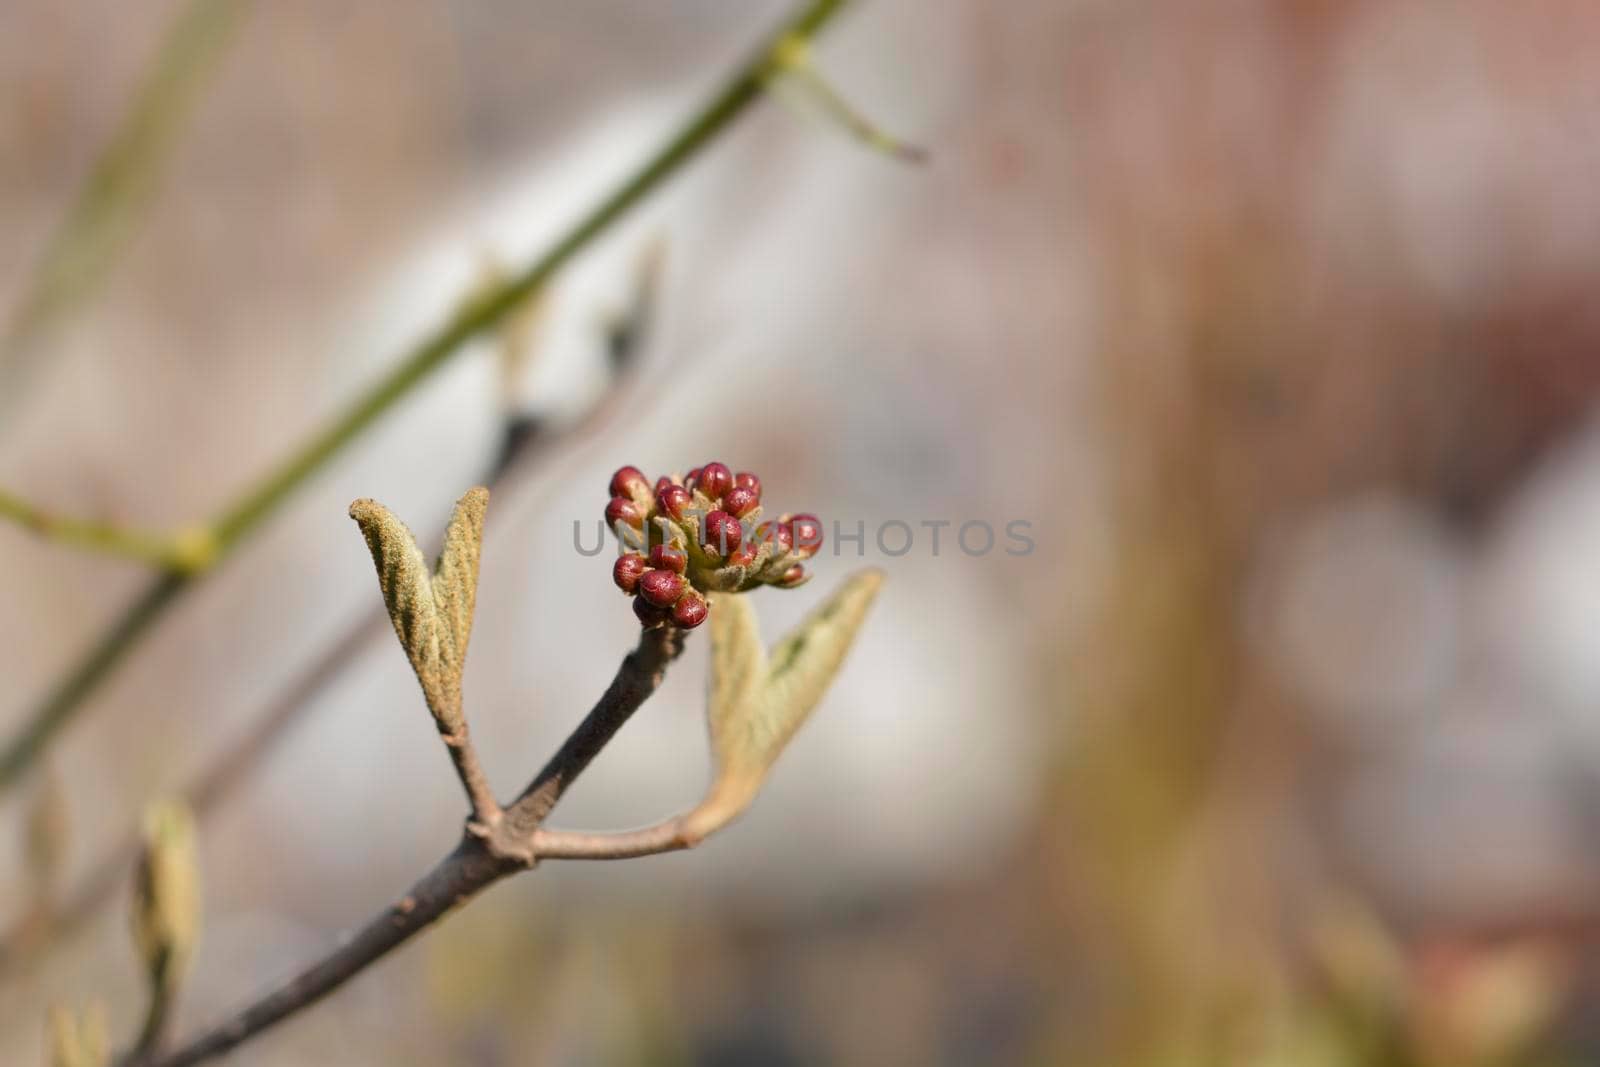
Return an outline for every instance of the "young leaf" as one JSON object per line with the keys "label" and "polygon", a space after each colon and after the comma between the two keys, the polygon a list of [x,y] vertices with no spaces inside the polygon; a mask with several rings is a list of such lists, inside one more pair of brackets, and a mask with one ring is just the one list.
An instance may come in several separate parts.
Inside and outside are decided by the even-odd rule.
{"label": "young leaf", "polygon": [[133,935],[153,987],[171,991],[181,978],[197,941],[200,922],[199,880],[192,817],[182,803],[169,802],[152,805],[144,818],[144,846],[136,876],[133,910]]}
{"label": "young leaf", "polygon": [[92,1005],[79,1020],[67,1009],[57,1006],[51,1009],[49,1018],[48,1067],[107,1067],[110,1061],[109,1039],[104,1013],[99,1005]]}
{"label": "young leaf", "polygon": [[475,487],[457,501],[436,570],[431,573],[411,531],[385,507],[369,499],[356,500],[349,513],[361,528],[376,566],[380,588],[397,635],[417,677],[441,732],[456,733],[463,724],[461,705],[461,676],[473,621],[483,527],[488,498],[488,490]]}
{"label": "young leaf", "polygon": [[883,581],[882,571],[870,570],[855,574],[774,649],[770,659],[763,653],[752,608],[744,596],[718,596],[711,611],[712,664],[707,717],[716,776],[705,800],[683,818],[683,835],[698,841],[733,821],[750,805],[780,753],[813,711],[838,672]]}

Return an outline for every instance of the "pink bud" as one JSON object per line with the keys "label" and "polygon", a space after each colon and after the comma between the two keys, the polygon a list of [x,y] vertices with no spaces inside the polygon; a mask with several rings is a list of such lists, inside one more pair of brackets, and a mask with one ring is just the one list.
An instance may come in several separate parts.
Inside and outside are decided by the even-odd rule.
{"label": "pink bud", "polygon": [[754,562],[759,548],[758,544],[753,540],[742,542],[739,547],[729,552],[725,563],[731,566],[748,566]]}
{"label": "pink bud", "polygon": [[750,490],[738,487],[734,487],[725,494],[723,498],[724,509],[738,518],[742,518],[759,504],[759,497]]}
{"label": "pink bud", "polygon": [[823,543],[823,534],[820,521],[813,515],[800,513],[787,521],[793,535],[795,554],[802,559],[808,559],[815,555]]}
{"label": "pink bud", "polygon": [[702,542],[708,551],[723,554],[733,553],[740,545],[742,540],[742,529],[737,519],[726,511],[714,509],[704,517],[702,529]]}
{"label": "pink bud", "polygon": [[623,592],[631,594],[635,592],[640,579],[647,570],[645,558],[633,553],[618,556],[613,568],[613,581]]}
{"label": "pink bud", "polygon": [[692,503],[692,496],[688,489],[675,485],[669,485],[659,491],[657,495],[657,503],[661,510],[675,519],[682,519],[686,508]]}
{"label": "pink bud", "polygon": [[700,469],[699,480],[699,489],[714,500],[720,500],[733,486],[733,474],[725,464],[713,461]]}
{"label": "pink bud", "polygon": [[735,487],[747,489],[755,495],[759,501],[762,490],[761,482],[758,476],[750,472],[740,472],[735,475],[734,482]]}
{"label": "pink bud", "polygon": [[671,545],[657,544],[650,549],[648,560],[650,567],[667,570],[677,574],[682,574],[687,566],[687,554],[682,550]]}
{"label": "pink bud", "polygon": [[640,596],[658,607],[667,608],[673,605],[683,593],[687,585],[685,579],[672,571],[657,569],[647,571],[640,580],[638,587]]}
{"label": "pink bud", "polygon": [[618,469],[613,475],[610,482],[610,492],[613,497],[631,497],[641,493],[649,494],[649,482],[638,468],[631,466],[625,466]]}
{"label": "pink bud", "polygon": [[670,610],[659,607],[646,600],[643,596],[636,596],[633,601],[633,609],[636,616],[643,626],[649,627],[663,623],[670,617]]}
{"label": "pink bud", "polygon": [[803,565],[796,563],[786,570],[777,583],[780,587],[793,587],[805,579],[805,570]]}
{"label": "pink bud", "polygon": [[606,507],[605,518],[608,525],[614,525],[619,521],[632,528],[643,530],[644,520],[637,507],[628,499],[619,496],[611,499]]}
{"label": "pink bud", "polygon": [[772,556],[777,557],[786,554],[792,550],[794,542],[793,534],[788,523],[780,521],[766,521],[757,526],[755,534],[760,541],[772,543]]}
{"label": "pink bud", "polygon": [[704,622],[708,614],[708,604],[704,597],[692,590],[677,601],[672,610],[672,619],[681,628],[692,629]]}

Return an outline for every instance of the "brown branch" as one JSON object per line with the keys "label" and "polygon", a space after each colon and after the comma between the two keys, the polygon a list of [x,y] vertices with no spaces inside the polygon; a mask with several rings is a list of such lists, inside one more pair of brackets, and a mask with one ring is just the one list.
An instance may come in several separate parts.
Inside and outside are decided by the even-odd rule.
{"label": "brown branch", "polygon": [[483,827],[492,827],[500,821],[502,812],[471,739],[468,726],[464,721],[456,731],[440,735],[454,766],[470,806],[473,820]]}
{"label": "brown branch", "polygon": [[122,1067],[187,1067],[223,1054],[278,1022],[311,1005],[498,880],[536,864],[533,842],[539,824],[575,779],[662,682],[667,667],[683,650],[682,630],[662,627],[642,631],[638,646],[625,657],[608,689],[524,793],[493,827],[470,824],[459,845],[396,902],[373,919],[352,938],[317,963],[213,1029],[172,1052],[151,1058],[124,1057]]}
{"label": "brown branch", "polygon": [[[515,415],[507,415],[506,441],[485,481],[492,491],[518,484],[607,430],[626,408],[641,355],[655,322],[655,301],[661,267],[661,250],[651,245],[641,259],[628,309],[609,332],[606,353],[615,377],[602,397],[569,424],[540,430]],[[380,604],[327,647],[264,711],[252,717],[254,725],[178,793],[199,822],[237,791],[294,725],[300,722],[321,694],[371,645],[392,632],[387,612]],[[54,941],[71,936],[116,895],[141,849],[137,830],[132,830],[95,864],[61,904],[40,901],[0,934],[0,981],[34,964]],[[504,510],[490,511],[487,521],[492,527]]]}

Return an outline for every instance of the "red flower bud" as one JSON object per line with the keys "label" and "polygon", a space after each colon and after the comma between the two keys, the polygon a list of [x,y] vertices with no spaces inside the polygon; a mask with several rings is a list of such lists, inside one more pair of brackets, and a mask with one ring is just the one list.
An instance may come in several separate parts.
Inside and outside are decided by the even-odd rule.
{"label": "red flower bud", "polygon": [[689,490],[681,486],[669,485],[659,491],[657,495],[657,503],[661,510],[675,519],[682,520],[685,509],[689,507],[693,499]]}
{"label": "red flower bud", "polygon": [[704,597],[691,590],[675,604],[672,610],[672,620],[681,628],[692,629],[704,622],[708,614],[708,604]]}
{"label": "red flower bud", "polygon": [[734,482],[735,487],[747,489],[755,495],[759,501],[762,489],[759,477],[752,472],[740,472],[735,475]]}
{"label": "red flower bud", "polygon": [[805,577],[805,570],[803,565],[797,563],[787,569],[778,581],[779,587],[791,587],[800,583]]}
{"label": "red flower bud", "polygon": [[756,507],[759,503],[759,499],[756,494],[747,489],[736,487],[727,492],[723,498],[724,509],[736,517],[741,518]]}
{"label": "red flower bud", "polygon": [[753,539],[744,542],[737,548],[730,551],[726,559],[727,566],[748,566],[754,562],[759,546]]}
{"label": "red flower bud", "polygon": [[648,560],[650,567],[667,570],[677,574],[682,574],[687,566],[687,555],[683,550],[673,546],[664,544],[657,544],[650,549]]}
{"label": "red flower bud", "polygon": [[649,602],[642,596],[636,596],[632,602],[634,613],[643,626],[649,627],[663,623],[670,617],[670,609],[660,607]]}
{"label": "red flower bud", "polygon": [[742,529],[737,519],[726,511],[714,509],[703,518],[701,541],[709,552],[720,554],[730,554],[740,546],[742,539]]}
{"label": "red flower bud", "polygon": [[693,489],[697,487],[702,473],[702,468],[696,467],[689,470],[685,479],[685,483],[688,488]]}
{"label": "red flower bud", "polygon": [[640,580],[638,587],[640,596],[658,607],[667,608],[673,605],[683,593],[688,584],[683,577],[669,570],[656,569],[647,571]]}
{"label": "red flower bud", "polygon": [[793,535],[794,550],[801,559],[808,559],[815,555],[823,543],[823,534],[820,521],[813,514],[799,514],[786,521]]}
{"label": "red flower bud", "polygon": [[788,553],[793,547],[793,535],[788,523],[780,521],[767,521],[762,523],[754,530],[757,539],[764,543],[773,543],[772,556],[776,557]]}
{"label": "red flower bud", "polygon": [[649,494],[649,482],[638,468],[631,466],[625,466],[618,469],[613,475],[610,482],[610,492],[613,497],[631,497],[639,493]]}
{"label": "red flower bud", "polygon": [[720,500],[734,485],[732,473],[726,465],[713,461],[700,469],[699,480],[699,489],[714,500]]}
{"label": "red flower bud", "polygon": [[605,518],[608,525],[614,526],[616,522],[620,521],[633,528],[643,530],[644,520],[637,507],[629,499],[619,496],[611,499],[608,504],[605,511]]}
{"label": "red flower bud", "polygon": [[644,557],[633,553],[618,556],[613,568],[613,579],[618,588],[629,594],[633,594],[641,578],[647,569]]}
{"label": "red flower bud", "polygon": [[660,494],[667,488],[676,484],[671,477],[664,475],[657,479],[655,486],[655,495],[659,498]]}

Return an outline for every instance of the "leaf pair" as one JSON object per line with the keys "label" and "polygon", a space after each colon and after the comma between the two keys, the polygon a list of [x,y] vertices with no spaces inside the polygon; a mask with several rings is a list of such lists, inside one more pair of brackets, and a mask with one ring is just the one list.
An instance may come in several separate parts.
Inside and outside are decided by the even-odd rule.
{"label": "leaf pair", "polygon": [[461,677],[473,622],[483,528],[489,490],[475,487],[457,501],[436,568],[431,571],[411,531],[383,505],[369,499],[358,500],[350,507],[350,516],[359,524],[375,563],[382,594],[397,636],[413,668],[441,733],[456,734],[464,724],[461,694]]}
{"label": "leaf pair", "polygon": [[754,609],[745,595],[715,595],[709,620],[712,644],[708,718],[715,777],[706,797],[680,824],[686,838],[697,842],[729,824],[749,807],[781,752],[816,707],[839,670],[882,583],[882,571],[870,570],[855,574],[768,654],[762,646]]}

